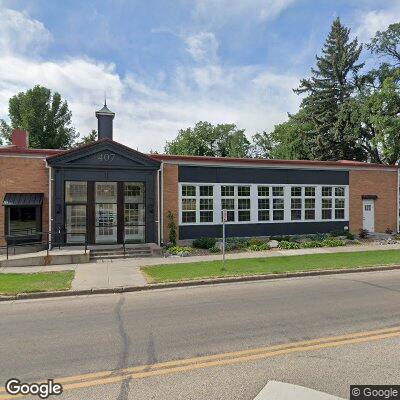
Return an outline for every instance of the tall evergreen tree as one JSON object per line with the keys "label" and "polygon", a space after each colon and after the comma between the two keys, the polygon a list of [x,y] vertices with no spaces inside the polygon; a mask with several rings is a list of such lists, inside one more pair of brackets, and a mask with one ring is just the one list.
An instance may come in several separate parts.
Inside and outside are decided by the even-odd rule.
{"label": "tall evergreen tree", "polygon": [[355,159],[359,158],[360,150],[358,143],[350,138],[344,136],[347,132],[336,127],[338,113],[340,108],[352,95],[356,87],[358,71],[365,65],[358,62],[362,48],[357,39],[350,40],[350,29],[342,25],[338,17],[333,23],[329,34],[323,47],[321,56],[316,56],[316,67],[311,69],[311,77],[301,80],[299,88],[295,89],[295,93],[308,95],[302,100],[301,108],[314,128],[307,133],[312,136],[315,145],[314,158],[323,160],[345,158]]}

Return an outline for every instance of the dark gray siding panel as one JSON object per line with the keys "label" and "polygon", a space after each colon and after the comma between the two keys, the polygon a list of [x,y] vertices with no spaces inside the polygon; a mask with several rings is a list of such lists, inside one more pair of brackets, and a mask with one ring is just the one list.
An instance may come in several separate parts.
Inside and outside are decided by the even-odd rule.
{"label": "dark gray siding panel", "polygon": [[[347,221],[335,221],[331,222],[316,222],[312,223],[308,222],[300,223],[287,223],[265,224],[226,224],[226,237],[245,237],[260,236],[283,235],[308,234],[317,233],[325,233],[337,230],[341,230],[350,223]],[[222,225],[194,225],[190,226],[179,226],[179,237],[181,240],[190,239],[195,239],[201,237],[222,237]]]}
{"label": "dark gray siding panel", "polygon": [[302,169],[257,168],[219,167],[185,166],[179,166],[179,182],[185,182],[230,183],[260,183],[283,184],[316,184],[339,185],[348,185],[349,179],[349,175],[348,171],[319,170],[320,169]]}

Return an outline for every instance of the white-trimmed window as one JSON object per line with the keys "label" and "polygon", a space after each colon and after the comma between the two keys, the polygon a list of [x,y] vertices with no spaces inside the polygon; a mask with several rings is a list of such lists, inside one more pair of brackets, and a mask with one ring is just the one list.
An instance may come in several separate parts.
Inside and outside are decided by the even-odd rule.
{"label": "white-trimmed window", "polygon": [[270,219],[270,187],[268,186],[258,186],[257,188],[258,200],[258,221],[269,221]]}
{"label": "white-trimmed window", "polygon": [[213,185],[202,186],[199,186],[199,206],[200,222],[209,222],[207,223],[213,222]]}
{"label": "white-trimmed window", "polygon": [[182,185],[182,192],[181,190],[182,198],[181,208],[182,212],[182,223],[195,223],[196,221],[197,198],[196,193],[196,185]]}
{"label": "white-trimmed window", "polygon": [[294,221],[298,220],[302,220],[302,205],[303,201],[302,196],[303,188],[300,186],[292,186],[291,189],[291,220]]}
{"label": "white-trimmed window", "polygon": [[272,189],[272,206],[273,212],[272,216],[274,221],[280,221],[284,220],[284,197],[285,191],[283,186],[273,186]]}
{"label": "white-trimmed window", "polygon": [[239,222],[250,221],[251,219],[251,215],[250,211],[251,205],[251,200],[250,196],[251,192],[250,186],[237,186],[237,202],[238,216],[238,220]]}
{"label": "white-trimmed window", "polygon": [[334,206],[335,208],[335,214],[334,216],[335,220],[340,220],[345,219],[345,187],[340,186],[334,188],[335,202]]}
{"label": "white-trimmed window", "polygon": [[312,186],[307,186],[305,187],[304,188],[304,219],[307,220],[315,220],[316,218],[316,198],[315,200],[316,192],[316,188]]}
{"label": "white-trimmed window", "polygon": [[235,221],[235,186],[231,185],[222,185],[221,188],[221,210],[227,210],[227,221],[231,222]]}
{"label": "white-trimmed window", "polygon": [[334,187],[328,186],[323,186],[321,196],[322,215],[321,216],[323,220],[341,220],[345,219],[345,195],[346,191],[344,186],[338,186]]}

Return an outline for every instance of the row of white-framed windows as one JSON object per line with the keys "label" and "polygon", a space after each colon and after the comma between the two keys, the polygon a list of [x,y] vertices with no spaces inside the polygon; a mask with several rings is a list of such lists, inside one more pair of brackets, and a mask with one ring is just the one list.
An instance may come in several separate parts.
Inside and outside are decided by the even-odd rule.
{"label": "row of white-framed windows", "polygon": [[345,218],[345,187],[341,186],[331,187],[333,186],[323,186],[321,191],[322,199],[321,197],[322,219],[325,220],[330,220],[334,219],[337,220],[341,220]]}
{"label": "row of white-framed windows", "polygon": [[181,223],[187,224],[202,223],[222,223],[222,210],[227,210],[227,222],[234,223],[253,222],[263,222],[286,221],[284,222],[342,220],[346,219],[347,195],[347,190],[345,186],[328,186],[316,185],[312,186],[298,185],[216,184],[194,184],[181,184]]}

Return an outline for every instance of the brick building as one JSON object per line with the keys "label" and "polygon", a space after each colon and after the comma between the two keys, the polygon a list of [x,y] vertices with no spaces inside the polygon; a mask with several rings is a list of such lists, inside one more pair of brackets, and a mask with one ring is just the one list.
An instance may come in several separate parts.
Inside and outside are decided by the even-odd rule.
{"label": "brick building", "polygon": [[86,241],[92,244],[132,242],[163,243],[168,242],[168,213],[175,219],[179,240],[185,240],[205,236],[221,237],[222,209],[226,210],[226,232],[228,236],[259,236],[319,233],[347,229],[356,233],[362,228],[372,232],[398,231],[398,198],[399,188],[398,167],[350,161],[306,161],[251,159],[160,155],[146,155],[113,141],[113,114],[106,106],[97,112],[99,141],[68,151],[62,150],[30,149],[28,145],[28,133],[17,130],[13,132],[11,145],[0,148],[0,246],[8,242],[38,241],[44,236],[43,232],[59,233],[58,239],[70,244],[80,244]]}

